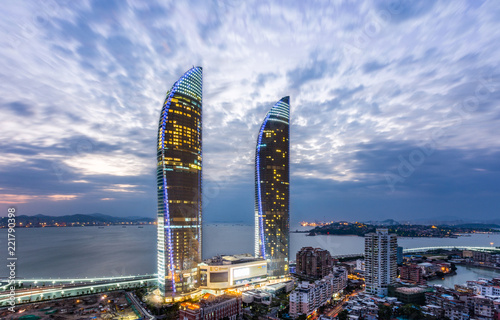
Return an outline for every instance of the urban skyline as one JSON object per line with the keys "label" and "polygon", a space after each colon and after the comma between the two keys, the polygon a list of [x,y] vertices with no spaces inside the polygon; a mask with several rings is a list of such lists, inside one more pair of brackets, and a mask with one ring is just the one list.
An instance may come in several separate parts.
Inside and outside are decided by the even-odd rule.
{"label": "urban skyline", "polygon": [[[427,218],[487,220],[499,211],[497,160],[500,149],[496,135],[498,120],[498,21],[494,2],[462,1],[452,4],[429,1],[414,3],[403,1],[396,8],[391,1],[303,5],[257,4],[222,2],[218,5],[208,3],[139,5],[111,1],[48,6],[36,2],[9,3],[2,14],[5,44],[1,50],[5,82],[0,109],[5,125],[1,126],[3,154],[0,167],[0,210],[15,204],[21,214],[57,215],[98,212],[118,216],[155,216],[156,204],[154,153],[145,146],[154,144],[159,99],[168,85],[175,82],[188,65],[201,65],[205,72],[205,101],[204,154],[204,199],[205,221],[240,221],[253,224],[253,147],[263,115],[279,96],[292,95],[294,108],[290,170],[292,225],[307,218],[318,220],[354,220]],[[30,118],[30,131],[23,125]]]}
{"label": "urban skyline", "polygon": [[500,65],[497,57],[500,46],[500,6],[493,1],[458,0],[454,2],[395,0],[279,3],[252,1],[135,2],[131,0],[91,0],[76,2],[50,0],[7,3],[0,14],[4,44],[0,48],[2,84],[0,162],[0,230],[7,246],[0,257],[7,263],[0,279],[0,318],[24,319],[59,318],[221,320],[265,319],[330,320],[364,319],[489,320],[500,318],[500,187],[498,123],[500,119]]}
{"label": "urban skyline", "polygon": [[[219,283],[224,281],[214,281],[215,277],[221,278],[221,272],[212,273],[204,271],[208,276],[200,276],[200,268],[202,261],[202,144],[202,116],[203,76],[201,67],[193,67],[177,80],[167,93],[159,118],[157,141],[157,180],[158,197],[157,244],[157,271],[158,293],[167,298],[186,296],[196,291],[203,282],[206,287],[209,282]],[[258,133],[255,155],[255,255],[259,271],[253,273],[260,282],[263,269],[269,279],[288,279],[289,275],[289,148],[290,97],[286,96],[279,100],[267,113]],[[253,282],[252,277],[247,279],[246,268],[240,266],[229,274],[224,274],[225,280],[233,285],[234,279]],[[267,268],[262,269],[263,262]]]}

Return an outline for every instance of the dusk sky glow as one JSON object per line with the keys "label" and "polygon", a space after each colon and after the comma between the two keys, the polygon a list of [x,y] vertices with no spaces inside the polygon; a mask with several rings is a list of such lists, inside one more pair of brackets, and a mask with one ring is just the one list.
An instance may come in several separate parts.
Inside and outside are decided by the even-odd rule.
{"label": "dusk sky glow", "polygon": [[254,222],[254,154],[258,130],[267,112],[281,97],[290,96],[291,205],[290,210],[292,228],[300,220],[384,220],[446,219],[485,220],[500,219],[500,4],[496,1],[304,1],[242,2],[234,0],[188,2],[118,1],[47,1],[4,2],[1,17],[0,75],[2,80],[0,109],[0,210],[6,214],[8,206],[15,205],[19,215],[53,215],[102,213],[117,216],[156,216],[156,139],[158,119],[167,89],[192,66],[203,67],[203,170],[204,222]]}

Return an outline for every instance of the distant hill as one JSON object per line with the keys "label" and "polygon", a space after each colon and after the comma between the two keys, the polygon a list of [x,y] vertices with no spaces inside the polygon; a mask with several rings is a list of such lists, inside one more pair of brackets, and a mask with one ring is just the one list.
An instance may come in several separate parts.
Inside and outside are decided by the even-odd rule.
{"label": "distant hill", "polygon": [[420,219],[406,220],[398,221],[391,219],[381,221],[371,220],[362,222],[372,225],[386,226],[403,225],[442,225],[462,227],[471,226],[469,227],[486,228],[500,228],[494,225],[500,225],[500,219],[484,220],[474,220],[470,219],[466,220],[462,219],[456,219],[456,217],[446,216],[437,219],[425,219],[427,218]]}
{"label": "distant hill", "polygon": [[[497,224],[489,224],[473,223],[458,225],[440,225],[434,226],[411,224],[392,224],[392,221],[386,221],[385,225],[377,225],[354,222],[356,223],[336,222],[322,226],[318,226],[309,231],[309,236],[322,235],[354,235],[363,236],[380,228],[387,228],[390,233],[394,233],[401,237],[435,237],[444,238],[448,237],[455,238],[463,233],[484,232],[499,232]],[[391,226],[387,224],[391,222]]]}
{"label": "distant hill", "polygon": [[[157,218],[140,217],[136,216],[132,217],[117,217],[96,213],[91,214],[81,214],[58,216],[50,216],[38,214],[33,216],[21,215],[16,217],[16,224],[19,226],[40,227],[57,226],[76,226],[89,225],[87,226],[95,225],[100,226],[104,225],[127,224],[149,224],[155,222]],[[0,227],[6,227],[8,218],[4,217],[0,219]]]}
{"label": "distant hill", "polygon": [[481,229],[479,228],[490,229],[496,229],[500,228],[500,225],[496,224],[488,223],[467,223],[465,224],[455,225],[455,227],[460,228],[476,228]]}

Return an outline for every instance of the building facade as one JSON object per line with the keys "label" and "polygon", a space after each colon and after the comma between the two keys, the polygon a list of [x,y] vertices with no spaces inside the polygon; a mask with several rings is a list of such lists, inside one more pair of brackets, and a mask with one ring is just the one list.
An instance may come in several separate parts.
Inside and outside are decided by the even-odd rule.
{"label": "building facade", "polygon": [[268,264],[268,274],[270,278],[278,278],[288,275],[289,251],[289,109],[289,97],[284,97],[273,106],[266,116],[260,128],[257,140],[255,159],[255,256],[266,260]]}
{"label": "building facade", "polygon": [[158,233],[157,245],[158,269],[158,281],[160,294],[167,296],[177,295],[190,292],[198,288],[197,277],[197,267],[201,260],[202,232],[201,228],[202,220],[202,118],[202,67],[193,67],[184,74],[169,90],[161,111],[158,128],[157,151]]}
{"label": "building facade", "polygon": [[290,293],[289,299],[290,303],[289,308],[290,316],[295,318],[302,314],[306,315],[310,315],[318,308],[323,305],[333,297],[333,295],[344,289],[347,285],[347,270],[341,267],[337,268],[334,268],[332,273],[320,280],[316,280],[313,284],[306,281],[300,283],[298,287]]}
{"label": "building facade", "polygon": [[423,271],[421,267],[415,264],[410,264],[412,265],[404,265],[400,267],[400,279],[404,281],[412,283],[418,285],[424,285],[426,284],[426,280],[424,277]]}
{"label": "building facade", "polygon": [[398,246],[397,249],[397,263],[398,265],[402,265],[403,263],[404,256],[403,251],[403,247]]}
{"label": "building facade", "polygon": [[470,319],[471,307],[473,310],[473,305],[469,303],[469,295],[459,294],[446,288],[437,288],[435,292],[429,292],[425,293],[425,298],[427,306],[423,308],[426,309],[433,315],[439,319],[446,318],[453,320],[466,320]]}
{"label": "building facade", "polygon": [[237,255],[217,256],[207,260],[199,265],[200,271],[200,288],[206,291],[209,290],[215,294],[219,294],[227,289],[247,290],[252,288],[257,284],[267,281],[267,264],[265,260],[253,256],[249,254],[241,254]]}
{"label": "building facade", "polygon": [[495,319],[496,309],[496,305],[498,308],[498,302],[497,304],[491,299],[487,298],[483,296],[475,296],[470,299],[474,307],[473,310],[474,318],[483,320],[488,319]]}
{"label": "building facade", "polygon": [[223,319],[236,320],[242,313],[242,300],[240,295],[224,295],[216,296],[206,293],[198,303],[185,302],[180,305],[179,310],[179,320],[216,320]]}
{"label": "building facade", "polygon": [[333,266],[332,262],[332,258],[329,251],[320,248],[304,247],[296,254],[296,273],[299,275],[307,276],[315,278],[321,278],[326,276],[332,272]]}
{"label": "building facade", "polygon": [[397,275],[397,236],[394,234],[389,234],[387,229],[377,229],[375,233],[369,233],[365,235],[365,280],[366,292],[377,295],[387,295],[389,285],[393,285],[396,281]]}

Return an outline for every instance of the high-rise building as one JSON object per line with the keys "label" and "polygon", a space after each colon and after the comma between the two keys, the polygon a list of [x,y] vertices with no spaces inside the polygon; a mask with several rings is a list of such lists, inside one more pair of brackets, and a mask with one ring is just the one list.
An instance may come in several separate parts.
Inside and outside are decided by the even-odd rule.
{"label": "high-rise building", "polygon": [[255,162],[255,256],[266,259],[268,264],[268,274],[271,278],[284,276],[288,274],[289,252],[289,110],[290,110],[288,95],[276,103],[267,114],[259,130],[256,147]]}
{"label": "high-rise building", "polygon": [[365,285],[367,293],[379,295],[387,295],[388,290],[388,286],[395,283],[397,275],[397,236],[394,234],[389,234],[387,229],[376,229],[376,233],[369,233],[365,235]]}
{"label": "high-rise building", "polygon": [[296,273],[300,275],[309,276],[315,278],[321,278],[326,276],[331,273],[333,269],[332,258],[329,251],[321,248],[303,247],[296,255]]}
{"label": "high-rise building", "polygon": [[160,116],[158,129],[157,150],[158,233],[157,243],[158,247],[158,281],[160,294],[168,296],[185,293],[195,290],[198,286],[197,279],[197,265],[201,262],[202,230],[202,127],[202,67],[193,67],[178,80],[167,93]]}

